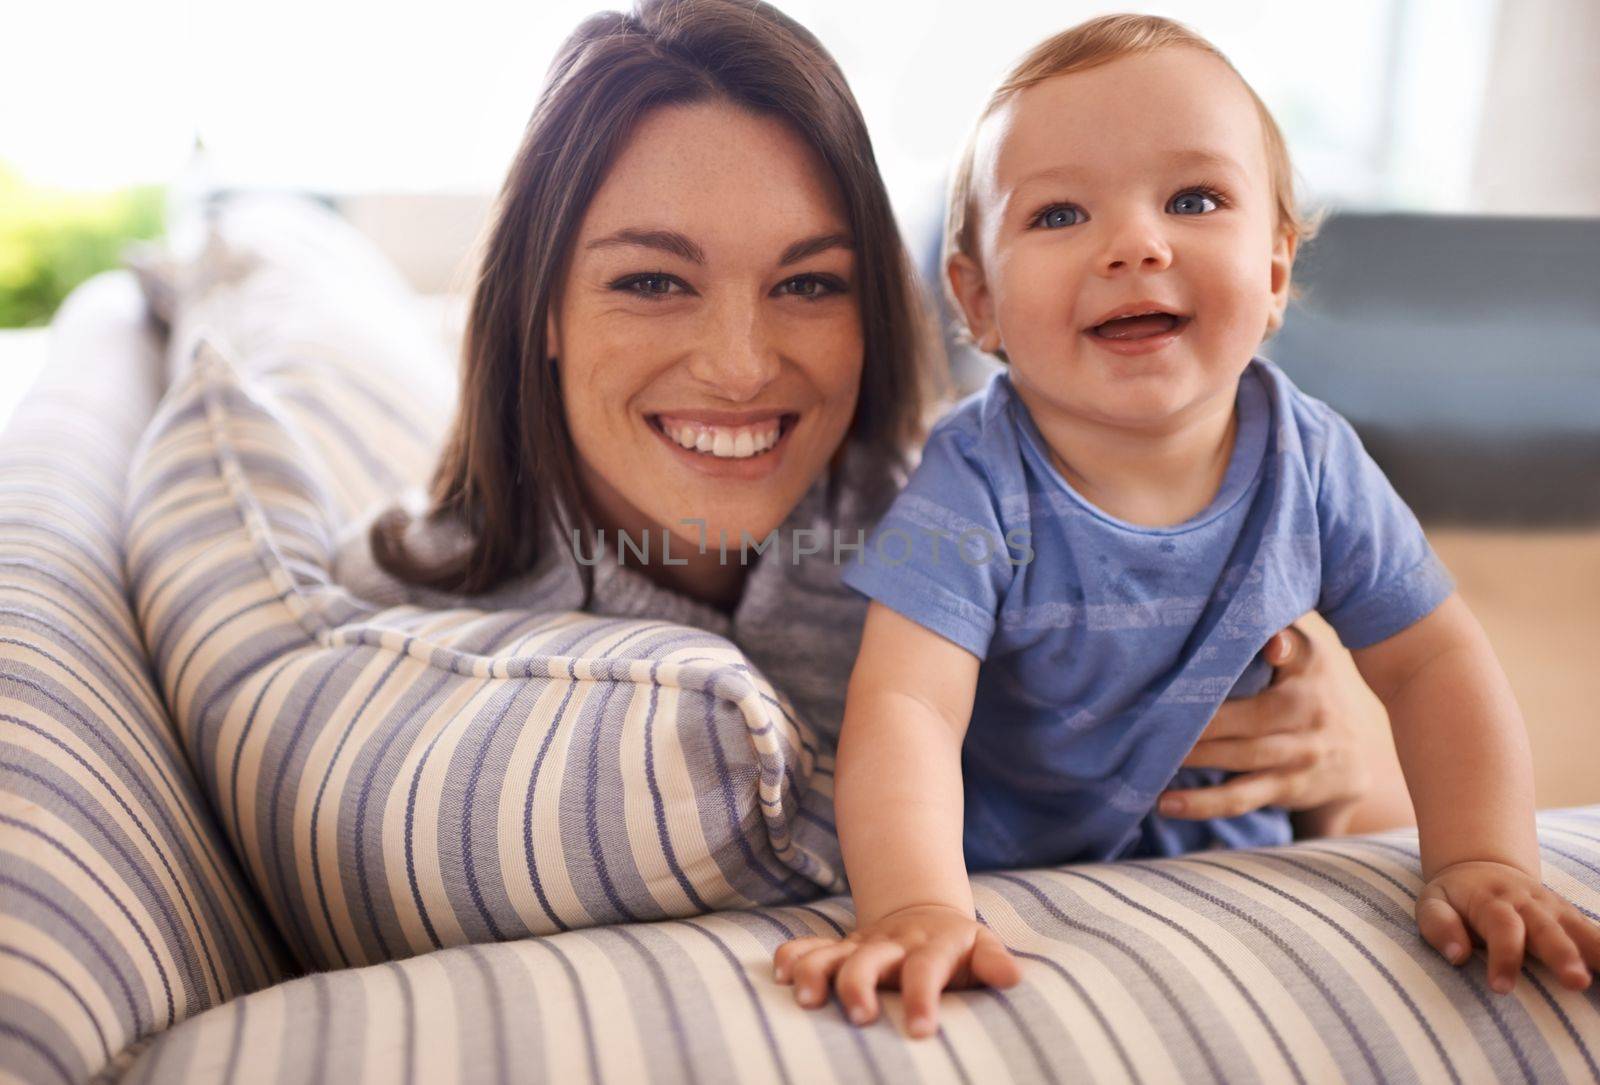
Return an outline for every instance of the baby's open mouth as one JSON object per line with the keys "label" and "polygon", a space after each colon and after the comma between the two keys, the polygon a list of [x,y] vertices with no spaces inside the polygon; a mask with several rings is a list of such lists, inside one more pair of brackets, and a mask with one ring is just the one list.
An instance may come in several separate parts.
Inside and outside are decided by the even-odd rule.
{"label": "baby's open mouth", "polygon": [[1138,340],[1180,330],[1191,318],[1165,312],[1153,312],[1111,319],[1090,328],[1087,333],[1101,338],[1120,340]]}

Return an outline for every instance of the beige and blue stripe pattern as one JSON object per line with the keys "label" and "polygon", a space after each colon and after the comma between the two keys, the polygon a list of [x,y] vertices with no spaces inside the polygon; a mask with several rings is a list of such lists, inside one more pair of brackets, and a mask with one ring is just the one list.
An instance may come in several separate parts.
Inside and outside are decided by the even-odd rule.
{"label": "beige and blue stripe pattern", "polygon": [[[1567,991],[1541,964],[1525,969],[1511,995],[1496,995],[1485,985],[1482,952],[1458,970],[1419,937],[1411,911],[1420,884],[1413,832],[1278,848],[977,876],[974,890],[980,913],[1023,959],[1020,986],[946,993],[937,1037],[906,1043],[897,995],[885,991],[885,1017],[860,1031],[846,1021],[836,1000],[819,1010],[802,1010],[770,976],[771,952],[788,936],[848,930],[848,898],[448,950],[403,962],[305,978],[237,1001],[173,1030],[138,1055],[126,1082],[448,1082],[569,1081],[1188,1082],[1590,1082],[1600,1078],[1600,993]],[[1600,808],[1541,815],[1546,879],[1593,917],[1600,908]]]}
{"label": "beige and blue stripe pattern", "polygon": [[0,438],[0,1080],[55,1082],[85,1081],[129,1043],[286,975],[287,957],[221,837],[173,735],[125,591],[122,540],[123,498],[128,457],[159,395],[160,346],[144,325],[144,304],[131,275],[121,272],[96,277],[73,294],[57,318],[51,362]]}
{"label": "beige and blue stripe pattern", "polygon": [[157,410],[132,466],[127,539],[130,591],[181,739],[230,839],[297,958],[308,966],[331,968],[385,961],[450,946],[813,898],[841,885],[830,813],[831,757],[731,643],[702,631],[656,622],[520,611],[374,609],[328,580],[341,506],[268,379],[248,379],[203,335],[193,362]]}

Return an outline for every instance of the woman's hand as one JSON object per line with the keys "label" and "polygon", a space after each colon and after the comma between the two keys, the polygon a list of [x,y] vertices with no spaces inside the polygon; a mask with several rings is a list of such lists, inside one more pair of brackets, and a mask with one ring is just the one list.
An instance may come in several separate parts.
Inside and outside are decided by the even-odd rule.
{"label": "woman's hand", "polygon": [[801,937],[781,945],[774,954],[774,979],[781,984],[793,980],[800,1005],[814,1008],[825,1003],[828,984],[833,980],[848,1018],[857,1026],[872,1022],[879,1013],[878,986],[898,987],[902,992],[908,1034],[914,1038],[930,1036],[937,1030],[937,1009],[942,989],[986,985],[1009,988],[1021,980],[1019,963],[993,931],[966,913],[941,904],[908,907],[888,914],[843,938]]}
{"label": "woman's hand", "polygon": [[[1263,651],[1275,670],[1271,685],[1256,696],[1225,701],[1182,764],[1241,773],[1217,786],[1164,792],[1159,809],[1164,816],[1195,819],[1228,818],[1272,804],[1303,813],[1296,828],[1305,836],[1368,831],[1415,823],[1394,750],[1386,713],[1330,630],[1311,615],[1273,636]],[[1178,800],[1182,809],[1168,809],[1169,800]]]}
{"label": "woman's hand", "polygon": [[1453,965],[1460,965],[1470,958],[1469,928],[1487,948],[1487,974],[1491,988],[1503,994],[1513,990],[1525,952],[1543,961],[1569,990],[1584,990],[1591,984],[1591,969],[1600,969],[1600,926],[1587,919],[1570,902],[1518,868],[1500,862],[1468,861],[1451,864],[1436,873],[1419,895],[1414,913],[1423,937]]}

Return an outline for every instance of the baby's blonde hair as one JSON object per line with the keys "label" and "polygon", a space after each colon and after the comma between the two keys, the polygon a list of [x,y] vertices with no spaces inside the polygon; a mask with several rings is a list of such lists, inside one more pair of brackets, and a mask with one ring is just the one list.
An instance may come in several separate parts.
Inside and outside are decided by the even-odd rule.
{"label": "baby's blonde hair", "polygon": [[[1113,14],[1090,19],[1042,41],[1018,61],[993,92],[969,135],[950,184],[942,259],[945,266],[956,252],[977,260],[973,207],[974,165],[978,134],[984,122],[1017,93],[1051,77],[1090,69],[1120,58],[1174,46],[1188,46],[1215,56],[1238,75],[1237,70],[1217,47],[1184,25],[1162,17],[1136,14]],[[1264,133],[1269,179],[1275,196],[1277,228],[1299,244],[1311,240],[1320,224],[1321,214],[1301,215],[1297,205],[1292,167],[1285,139],[1267,107],[1241,75],[1240,79],[1256,107]],[[1290,297],[1299,296],[1291,283]]]}

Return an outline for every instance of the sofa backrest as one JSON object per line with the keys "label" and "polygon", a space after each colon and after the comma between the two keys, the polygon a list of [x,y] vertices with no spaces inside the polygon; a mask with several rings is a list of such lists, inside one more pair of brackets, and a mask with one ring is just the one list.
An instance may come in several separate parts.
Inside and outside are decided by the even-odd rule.
{"label": "sofa backrest", "polygon": [[1305,390],[1340,410],[1420,518],[1429,523],[1572,526],[1600,524],[1600,337],[1600,220],[1494,216],[1344,213],[1332,217],[1296,260],[1294,277],[1306,294],[1289,308],[1282,331],[1262,349]]}

